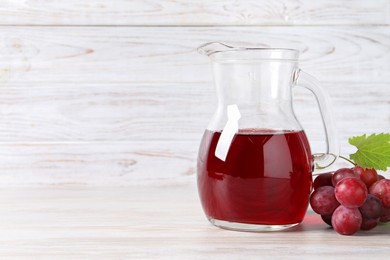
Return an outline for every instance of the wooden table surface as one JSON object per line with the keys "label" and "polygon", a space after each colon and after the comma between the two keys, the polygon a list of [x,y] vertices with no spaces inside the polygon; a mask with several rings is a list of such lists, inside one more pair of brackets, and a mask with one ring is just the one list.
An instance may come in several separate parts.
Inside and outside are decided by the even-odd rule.
{"label": "wooden table surface", "polygon": [[235,232],[217,228],[208,223],[203,214],[197,195],[196,186],[191,183],[182,185],[123,187],[80,187],[70,186],[1,188],[0,193],[0,259],[7,259],[184,259],[255,259],[278,258],[316,259],[321,258],[386,259],[390,253],[390,224],[380,226],[373,230],[359,233],[353,236],[341,236],[326,226],[316,214],[309,212],[301,225],[284,232],[262,233]]}

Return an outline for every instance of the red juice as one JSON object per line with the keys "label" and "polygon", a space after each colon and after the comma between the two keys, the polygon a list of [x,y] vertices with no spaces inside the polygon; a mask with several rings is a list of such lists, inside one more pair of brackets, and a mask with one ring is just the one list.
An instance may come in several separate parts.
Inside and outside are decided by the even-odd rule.
{"label": "red juice", "polygon": [[215,157],[215,151],[221,132],[205,131],[199,151],[197,166],[198,170],[198,189],[203,208],[208,217],[218,220],[250,224],[273,225],[283,225],[300,223],[303,219],[308,205],[309,196],[312,185],[312,154],[304,131],[285,131],[279,132],[262,129],[248,129],[239,131],[235,136],[232,142],[225,161]]}

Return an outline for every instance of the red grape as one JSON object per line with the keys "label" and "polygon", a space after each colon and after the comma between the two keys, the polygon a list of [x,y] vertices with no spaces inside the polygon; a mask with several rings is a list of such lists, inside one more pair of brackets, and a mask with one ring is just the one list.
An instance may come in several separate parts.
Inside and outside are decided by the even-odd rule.
{"label": "red grape", "polygon": [[366,201],[364,203],[359,209],[361,213],[363,218],[370,219],[374,219],[378,218],[382,215],[383,207],[381,201],[375,196],[371,194],[368,194]]}
{"label": "red grape", "polygon": [[379,175],[378,173],[378,181],[383,179],[387,179],[382,175]]}
{"label": "red grape", "polygon": [[367,188],[368,188],[374,183],[378,180],[378,175],[375,169],[365,169],[360,175],[360,179],[366,184]]}
{"label": "red grape", "polygon": [[356,178],[358,177],[354,172],[352,169],[346,168],[342,168],[338,170],[333,174],[332,181],[333,186],[336,186],[338,182],[345,178],[352,177]]}
{"label": "red grape", "polygon": [[390,208],[383,208],[382,217],[381,215],[380,221],[383,222],[389,222],[390,220]]}
{"label": "red grape", "polygon": [[356,166],[352,168],[352,169],[356,175],[360,176],[364,171],[364,168],[363,168],[359,166]]}
{"label": "red grape", "polygon": [[383,207],[388,208],[390,208],[390,180],[386,179],[382,179],[382,180],[376,182],[369,188],[370,193],[374,195],[380,199],[383,205]]}
{"label": "red grape", "polygon": [[332,225],[335,231],[340,234],[345,235],[351,235],[355,233],[360,229],[362,222],[362,217],[360,211],[356,208],[348,208],[342,205],[340,205],[334,212],[332,216]]}
{"label": "red grape", "polygon": [[369,219],[363,218],[362,221],[361,227],[359,227],[363,230],[370,230],[374,228],[378,225],[379,221],[379,218]]}
{"label": "red grape", "polygon": [[314,183],[313,181],[313,186],[314,190],[322,186],[333,186],[332,181],[332,179],[333,173],[331,172],[327,173],[325,173],[321,174],[315,178]]}
{"label": "red grape", "polygon": [[365,201],[367,197],[368,193],[367,189],[364,183],[360,180],[356,178],[347,178],[338,182],[335,188],[335,197],[340,203],[346,207],[351,208],[356,208],[362,206]]}
{"label": "red grape", "polygon": [[332,226],[332,215],[321,215],[321,217],[324,222],[330,226]]}
{"label": "red grape", "polygon": [[335,209],[339,206],[339,202],[336,200],[335,196],[334,187],[330,186],[322,186],[315,190],[312,194],[310,198],[310,204],[313,210],[317,213],[321,215],[328,215],[332,214]]}

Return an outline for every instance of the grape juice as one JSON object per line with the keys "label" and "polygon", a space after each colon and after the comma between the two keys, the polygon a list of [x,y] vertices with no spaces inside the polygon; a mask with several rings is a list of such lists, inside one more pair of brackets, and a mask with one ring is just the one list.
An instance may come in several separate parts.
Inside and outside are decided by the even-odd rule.
{"label": "grape juice", "polygon": [[215,157],[215,151],[221,132],[214,132],[207,130],[204,134],[199,152],[197,165],[198,171],[198,189],[203,208],[208,218],[219,220],[249,224],[272,225],[284,225],[300,223],[303,219],[307,208],[312,185],[312,177],[311,173],[313,161],[309,145],[305,133],[301,131],[289,131],[277,132],[269,130],[251,129],[238,131],[232,142],[225,161]]}

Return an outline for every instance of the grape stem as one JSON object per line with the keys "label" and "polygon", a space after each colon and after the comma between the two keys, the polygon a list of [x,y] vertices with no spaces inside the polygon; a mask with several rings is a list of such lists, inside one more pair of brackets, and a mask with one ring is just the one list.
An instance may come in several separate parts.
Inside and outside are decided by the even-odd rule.
{"label": "grape stem", "polygon": [[351,160],[341,155],[339,155],[339,158],[343,159],[349,162],[355,166],[358,164],[355,163]]}

